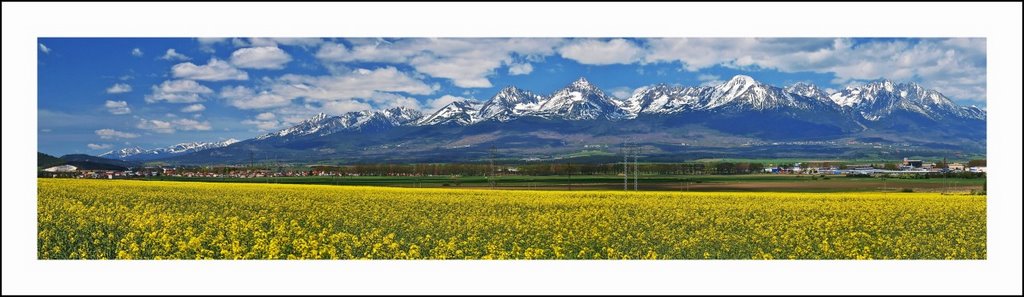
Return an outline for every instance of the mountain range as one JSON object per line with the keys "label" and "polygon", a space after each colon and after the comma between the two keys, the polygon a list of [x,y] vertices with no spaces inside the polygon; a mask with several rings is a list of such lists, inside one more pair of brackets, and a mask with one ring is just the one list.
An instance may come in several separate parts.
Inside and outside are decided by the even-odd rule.
{"label": "mountain range", "polygon": [[[437,162],[481,160],[492,146],[500,148],[503,156],[511,158],[556,158],[573,154],[614,155],[614,149],[589,150],[593,147],[613,147],[627,140],[644,145],[647,156],[659,156],[668,160],[701,157],[777,157],[791,155],[802,156],[854,157],[889,152],[883,148],[895,145],[905,152],[945,154],[952,152],[984,153],[986,140],[985,111],[977,107],[958,105],[940,93],[915,84],[878,80],[860,86],[829,92],[807,82],[779,87],[757,81],[749,76],[737,75],[726,82],[711,86],[679,86],[660,84],[639,88],[628,99],[613,98],[582,77],[547,96],[512,86],[506,87],[484,102],[468,100],[453,102],[430,114],[404,107],[373,111],[351,112],[334,116],[321,113],[294,126],[238,142],[188,146],[193,150],[120,150],[104,154],[124,158],[144,156],[176,163],[190,164],[246,162],[254,158],[304,162],[432,161]],[[778,148],[779,143],[800,144]]]}
{"label": "mountain range", "polygon": [[210,149],[224,147],[239,142],[238,140],[232,138],[218,142],[191,142],[181,143],[165,147],[149,149],[145,149],[138,146],[126,147],[106,152],[99,155],[101,157],[130,161],[143,161],[160,159]]}

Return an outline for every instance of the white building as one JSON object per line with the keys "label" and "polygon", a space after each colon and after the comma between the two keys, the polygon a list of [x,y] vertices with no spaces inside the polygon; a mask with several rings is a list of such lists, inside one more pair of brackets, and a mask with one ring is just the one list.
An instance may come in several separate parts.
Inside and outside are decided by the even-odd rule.
{"label": "white building", "polygon": [[972,167],[968,168],[969,173],[970,172],[977,173],[982,173],[987,172],[987,167],[983,166],[975,166],[977,167]]}
{"label": "white building", "polygon": [[77,170],[77,167],[72,165],[57,165],[59,166],[54,166],[43,169],[43,171],[48,172],[73,172]]}

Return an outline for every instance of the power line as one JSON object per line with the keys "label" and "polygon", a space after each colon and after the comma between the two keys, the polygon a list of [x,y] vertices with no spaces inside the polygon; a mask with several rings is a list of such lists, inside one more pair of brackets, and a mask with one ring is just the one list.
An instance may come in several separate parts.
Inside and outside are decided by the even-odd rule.
{"label": "power line", "polygon": [[634,191],[638,191],[638,181],[639,169],[638,160],[641,148],[637,145],[635,149],[634,158]]}
{"label": "power line", "polygon": [[490,176],[488,179],[491,189],[494,189],[496,185],[496,175],[494,163],[496,147],[492,145],[489,150],[489,160],[490,164],[489,171]]}
{"label": "power line", "polygon": [[623,176],[624,178],[623,183],[624,191],[628,191],[628,156],[626,150],[627,143],[624,139],[620,152],[623,156]]}

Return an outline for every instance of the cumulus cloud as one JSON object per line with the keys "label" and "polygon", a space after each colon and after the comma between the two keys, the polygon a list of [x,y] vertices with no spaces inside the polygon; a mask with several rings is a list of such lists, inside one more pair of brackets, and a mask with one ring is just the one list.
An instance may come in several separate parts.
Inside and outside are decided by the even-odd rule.
{"label": "cumulus cloud", "polygon": [[230,60],[233,65],[240,68],[265,69],[282,69],[285,65],[293,59],[284,51],[277,47],[271,46],[266,47],[256,47],[239,49],[232,53]]}
{"label": "cumulus cloud", "polygon": [[131,52],[131,55],[135,57],[141,57],[144,55],[143,51],[139,48],[133,48]]}
{"label": "cumulus cloud", "polygon": [[358,111],[371,110],[374,108],[369,104],[359,100],[346,100],[344,101],[340,101],[324,102],[322,109],[326,112],[332,114],[339,115],[344,113]]}
{"label": "cumulus cloud", "polygon": [[111,94],[117,94],[130,92],[132,91],[132,87],[130,85],[122,83],[116,83],[110,87],[106,89],[106,93]]}
{"label": "cumulus cloud", "polygon": [[190,131],[197,130],[202,131],[211,130],[211,124],[207,121],[202,121],[202,122],[191,119],[179,119],[171,121],[171,123],[174,128],[178,130],[186,131]]}
{"label": "cumulus cloud", "polygon": [[136,134],[127,132],[119,131],[112,129],[100,129],[93,132],[102,139],[129,139],[138,137],[140,135]]}
{"label": "cumulus cloud", "polygon": [[530,74],[533,70],[533,66],[529,63],[514,63],[509,66],[508,75],[523,75]]}
{"label": "cumulus cloud", "polygon": [[381,92],[392,93],[404,93],[416,95],[430,95],[440,87],[436,85],[429,85],[409,74],[399,71],[393,67],[370,69],[357,69],[344,74],[325,76],[313,76],[288,74],[277,79],[270,84],[271,93],[285,97],[289,99],[302,98],[313,101],[329,101],[348,100],[356,98],[369,98]]}
{"label": "cumulus cloud", "polygon": [[257,92],[245,86],[236,86],[232,87],[226,87],[221,90],[220,97],[226,99],[228,104],[240,109],[261,109],[285,106],[290,104],[292,99],[278,94],[272,93],[266,90]]}
{"label": "cumulus cloud", "polygon": [[90,143],[86,145],[89,149],[96,150],[108,149],[112,147],[110,144],[96,144]]}
{"label": "cumulus cloud", "polygon": [[616,98],[621,99],[626,99],[630,97],[633,93],[635,89],[623,86],[611,89],[611,95]]}
{"label": "cumulus cloud", "polygon": [[719,85],[723,83],[725,83],[724,82],[720,76],[711,74],[699,74],[697,77],[698,81],[700,81],[702,86],[710,86]]}
{"label": "cumulus cloud", "polygon": [[375,39],[353,39],[349,41],[353,44],[351,48],[341,43],[324,43],[316,55],[320,60],[327,62],[371,62],[408,64],[419,72],[435,77],[449,79],[458,87],[469,88],[484,88],[493,86],[487,77],[495,74],[494,70],[504,65],[514,64],[513,55],[526,56],[544,56],[553,54],[555,47],[561,43],[562,39],[542,38],[497,39],[443,39],[412,38],[393,41]]}
{"label": "cumulus cloud", "polygon": [[247,73],[236,68],[224,61],[212,57],[206,65],[196,65],[190,62],[181,63],[173,66],[171,70],[174,77],[193,80],[217,81],[232,80],[248,80]]}
{"label": "cumulus cloud", "polygon": [[45,54],[49,54],[51,51],[51,49],[43,44],[44,43],[38,43],[39,47],[40,51],[41,51]]}
{"label": "cumulus cloud", "polygon": [[155,120],[140,119],[136,126],[137,128],[145,130],[153,131],[159,133],[174,133],[174,129],[170,122],[167,121]]}
{"label": "cumulus cloud", "polygon": [[251,119],[248,119],[241,121],[242,124],[255,126],[258,131],[268,131],[277,129],[282,126],[278,120],[265,120]]}
{"label": "cumulus cloud", "polygon": [[319,38],[249,38],[247,45],[258,47],[275,47],[279,45],[309,47],[314,47],[323,43],[323,40]]}
{"label": "cumulus cloud", "polygon": [[189,105],[181,109],[181,112],[191,113],[194,112],[200,112],[205,110],[207,108],[202,104],[197,104],[199,103],[195,104]]}
{"label": "cumulus cloud", "polygon": [[160,85],[153,85],[151,94],[145,96],[146,103],[153,103],[161,101],[165,101],[171,103],[191,103],[203,101],[206,95],[213,93],[211,89],[200,84],[192,80],[171,80],[162,82]]}
{"label": "cumulus cloud", "polygon": [[260,120],[272,120],[276,119],[276,115],[270,112],[263,112],[265,113],[261,113],[256,116],[255,119]]}
{"label": "cumulus cloud", "polygon": [[183,54],[178,53],[174,48],[169,48],[165,53],[164,55],[160,57],[161,60],[176,61],[186,61],[191,59],[191,58]]}
{"label": "cumulus cloud", "polygon": [[201,37],[196,39],[199,44],[199,50],[203,52],[210,53],[215,52],[214,46],[217,44],[229,41],[229,38],[213,37]]}
{"label": "cumulus cloud", "polygon": [[137,128],[154,132],[168,134],[173,133],[177,130],[184,131],[191,131],[198,130],[202,131],[211,130],[212,128],[211,124],[207,121],[202,121],[202,122],[191,119],[178,119],[170,121],[166,121],[153,119],[140,119],[136,126]]}
{"label": "cumulus cloud", "polygon": [[253,118],[244,120],[240,123],[247,125],[255,126],[257,130],[262,131],[266,131],[278,129],[283,127],[287,124],[277,117],[274,113],[270,112],[264,112],[257,115]]}
{"label": "cumulus cloud", "polygon": [[367,99],[373,102],[380,109],[387,109],[397,107],[405,107],[416,110],[422,109],[419,101],[413,98],[391,93],[377,93]]}
{"label": "cumulus cloud", "polygon": [[112,114],[119,115],[128,114],[132,112],[126,101],[118,101],[106,100],[105,105],[104,105],[108,112]]}
{"label": "cumulus cloud", "polygon": [[619,38],[605,41],[597,39],[577,39],[564,45],[558,49],[559,54],[565,58],[574,60],[582,64],[597,65],[622,64],[630,64],[641,60],[644,52],[643,49],[633,42],[628,40]]}

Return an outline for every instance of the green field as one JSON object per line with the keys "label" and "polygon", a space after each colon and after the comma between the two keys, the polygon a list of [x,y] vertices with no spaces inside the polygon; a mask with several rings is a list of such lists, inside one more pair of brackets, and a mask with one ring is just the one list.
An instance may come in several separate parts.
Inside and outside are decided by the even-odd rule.
{"label": "green field", "polygon": [[[868,191],[897,192],[906,189],[919,192],[934,192],[967,193],[984,189],[985,178],[964,179],[958,178],[907,179],[833,176],[819,177],[788,175],[725,175],[703,176],[642,176],[638,181],[640,190],[679,191],[764,191],[791,192],[835,192]],[[489,178],[481,176],[468,176],[455,178],[446,176],[419,177],[359,176],[315,176],[309,177],[229,178],[150,177],[146,180],[259,183],[349,185],[411,187],[476,188],[490,188]],[[564,176],[499,176],[494,178],[496,188],[511,189],[565,190],[609,190],[622,189],[623,176]],[[629,189],[633,188],[631,177]]]}

